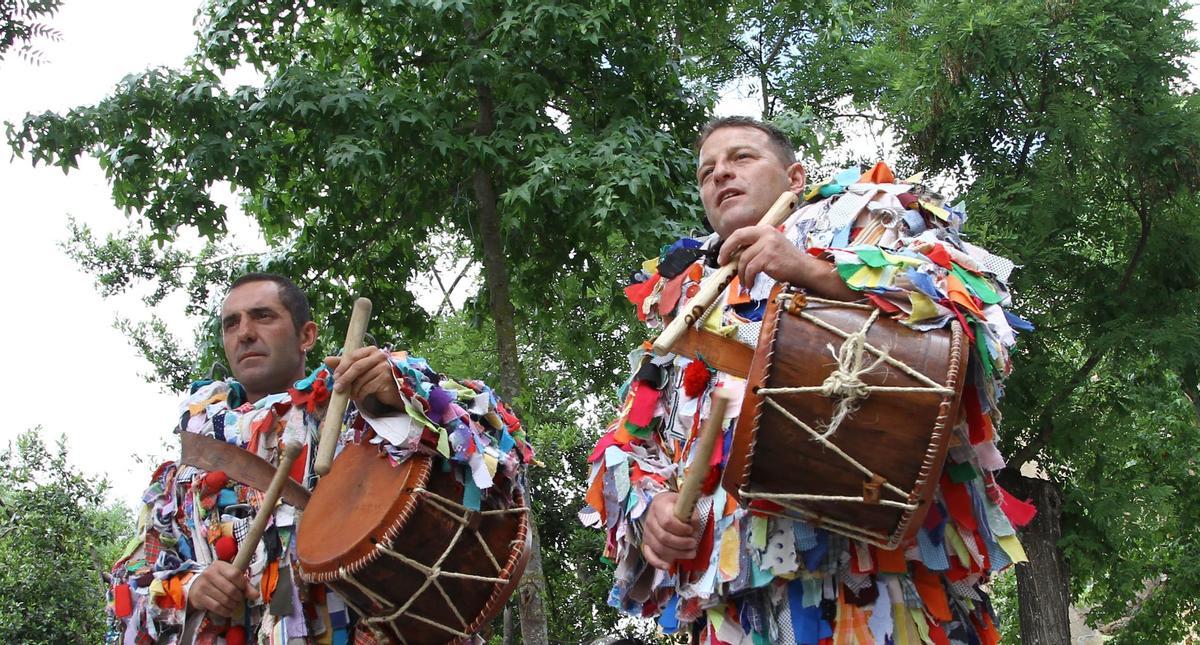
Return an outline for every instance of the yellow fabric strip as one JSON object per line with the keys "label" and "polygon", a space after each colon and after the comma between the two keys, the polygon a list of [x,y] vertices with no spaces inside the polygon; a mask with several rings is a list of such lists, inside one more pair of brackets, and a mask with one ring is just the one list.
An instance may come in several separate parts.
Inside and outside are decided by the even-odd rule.
{"label": "yellow fabric strip", "polygon": [[911,616],[902,602],[892,604],[893,624],[893,637],[894,645],[917,645],[919,641],[915,627],[912,623]]}
{"label": "yellow fabric strip", "polygon": [[765,551],[767,547],[767,542],[769,530],[768,527],[768,517],[764,516],[751,516],[751,545],[756,549],[760,551]]}
{"label": "yellow fabric strip", "polygon": [[909,321],[914,322],[934,318],[938,316],[938,311],[934,302],[922,293],[915,291],[910,291],[908,295],[912,306],[912,310],[909,316]]}
{"label": "yellow fabric strip", "polygon": [[740,535],[736,519],[723,533],[720,546],[719,569],[722,582],[727,582],[737,578],[739,571]]}
{"label": "yellow fabric strip", "polygon": [[947,530],[944,532],[946,541],[950,544],[955,554],[958,558],[962,566],[969,569],[971,566],[971,556],[966,546],[961,537],[956,530]]}
{"label": "yellow fabric strip", "polygon": [[933,641],[930,635],[929,627],[923,612],[921,608],[911,607],[909,610],[920,640],[927,645],[934,645]]}
{"label": "yellow fabric strip", "polygon": [[1018,538],[1013,534],[1008,536],[998,536],[997,540],[1000,546],[1007,554],[1013,563],[1019,563],[1028,562],[1028,558],[1026,553]]}

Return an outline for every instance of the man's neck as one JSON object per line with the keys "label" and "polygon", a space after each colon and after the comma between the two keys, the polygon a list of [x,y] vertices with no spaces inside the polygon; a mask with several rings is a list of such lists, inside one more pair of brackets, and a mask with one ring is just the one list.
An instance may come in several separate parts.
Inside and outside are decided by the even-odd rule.
{"label": "man's neck", "polygon": [[[264,397],[274,394],[281,393],[288,391],[297,381],[301,380],[306,377],[305,372],[301,371],[290,379],[277,387],[265,392],[261,392],[251,391],[248,387],[246,390],[247,402],[251,404],[255,404]],[[241,384],[245,387],[244,383]]]}

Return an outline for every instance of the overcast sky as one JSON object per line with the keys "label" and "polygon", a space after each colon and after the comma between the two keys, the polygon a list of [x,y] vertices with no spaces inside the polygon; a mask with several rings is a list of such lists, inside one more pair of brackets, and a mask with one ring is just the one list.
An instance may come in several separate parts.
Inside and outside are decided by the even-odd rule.
{"label": "overcast sky", "polygon": [[[47,437],[67,436],[70,461],[88,473],[107,475],[114,485],[114,497],[132,505],[149,479],[151,465],[134,463],[132,454],[163,456],[178,400],[138,376],[148,368],[120,333],[111,327],[117,313],[142,319],[147,313],[138,298],[101,299],[92,281],[57,246],[66,236],[68,214],[102,232],[117,231],[125,222],[125,216],[114,207],[103,174],[91,158],[80,161],[80,170],[65,175],[55,168],[33,167],[26,159],[11,160],[7,141],[0,151],[0,207],[7,230],[0,237],[0,297],[6,313],[0,317],[0,338],[6,339],[7,369],[0,371],[0,390],[10,394],[9,410],[0,428],[0,445],[6,445],[22,431],[41,424]],[[12,53],[0,64],[0,120],[18,122],[27,112],[60,111],[101,100],[124,75],[154,66],[182,64],[194,44],[192,23],[198,0],[125,0],[119,1],[67,0],[50,23],[62,32],[62,42],[37,42],[47,61],[35,67]]]}
{"label": "overcast sky", "polygon": [[[0,321],[0,337],[7,340],[7,369],[0,371],[0,390],[10,394],[9,412],[0,427],[0,447],[25,430],[41,424],[48,438],[66,435],[71,462],[88,473],[106,475],[114,485],[113,497],[131,505],[140,497],[153,464],[137,463],[133,455],[161,458],[170,454],[171,432],[179,397],[148,383],[138,375],[149,369],[112,324],[117,315],[145,320],[149,313],[136,296],[102,300],[93,283],[58,247],[66,236],[68,215],[88,224],[98,233],[118,231],[126,222],[125,216],[112,206],[109,188],[95,161],[85,158],[69,176],[54,168],[33,168],[26,159],[11,160],[6,143],[0,151],[0,212],[8,229],[0,236],[0,299],[5,305]],[[0,65],[0,121],[18,122],[27,112],[60,111],[101,100],[123,76],[159,65],[180,66],[193,47],[193,22],[200,0],[67,0],[51,23],[63,33],[62,42],[38,42],[47,62],[34,67],[11,53]],[[182,335],[190,332],[188,321],[181,320],[179,299],[167,302],[160,312]],[[725,101],[721,113],[754,112],[759,101]]]}

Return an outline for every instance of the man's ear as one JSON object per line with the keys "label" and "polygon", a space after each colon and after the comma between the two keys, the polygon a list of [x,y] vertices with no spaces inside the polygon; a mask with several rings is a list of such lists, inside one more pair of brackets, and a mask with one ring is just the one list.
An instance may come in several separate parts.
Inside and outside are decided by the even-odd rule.
{"label": "man's ear", "polygon": [[314,347],[318,336],[318,328],[314,321],[308,321],[302,325],[298,333],[300,344],[302,351],[307,352]]}
{"label": "man's ear", "polygon": [[803,194],[806,178],[804,169],[801,163],[797,162],[787,168],[787,174],[789,178],[789,189],[799,195]]}

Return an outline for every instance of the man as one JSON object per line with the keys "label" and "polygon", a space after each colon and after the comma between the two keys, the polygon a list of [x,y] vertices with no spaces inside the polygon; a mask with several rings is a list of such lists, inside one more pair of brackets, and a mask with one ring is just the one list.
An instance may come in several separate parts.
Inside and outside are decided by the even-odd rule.
{"label": "man", "polygon": [[[306,429],[298,439],[313,436],[325,400],[310,394],[321,389],[312,377],[304,387],[307,354],[319,336],[305,295],[291,280],[276,274],[250,273],[235,281],[223,303],[220,320],[225,355],[237,383],[213,383],[194,390],[182,430],[200,432],[228,440],[234,431],[251,434],[251,440],[237,442],[261,456],[277,455],[278,435],[290,433],[292,420]],[[166,463],[158,472],[146,499],[155,517],[140,528],[142,543],[118,563],[114,599],[124,642],[133,642],[140,634],[156,639],[179,628],[184,608],[226,618],[240,614],[247,600],[258,601],[260,592],[249,576],[231,565],[228,552],[221,553],[222,539],[213,540],[217,553],[209,553],[209,545],[199,537],[205,523],[196,516],[192,497],[174,492],[193,480],[206,485],[214,474]],[[325,362],[334,369],[335,390],[348,391],[355,404],[373,410],[400,409],[403,404],[386,354],[373,347],[364,347],[343,358],[331,357]],[[212,518],[223,509],[222,524],[244,525],[249,518],[231,515],[250,492],[221,475],[203,500]],[[323,642],[338,642],[333,628],[287,626],[279,628],[314,638],[323,632]],[[277,515],[275,525],[286,529],[292,525],[294,510],[284,504],[285,516]],[[231,642],[251,636],[239,624],[222,635]],[[130,592],[130,587],[148,590],[152,603]],[[279,536],[265,553],[278,550]],[[309,464],[302,464],[293,474],[306,472]],[[301,612],[300,607],[290,607],[288,613]],[[277,576],[280,566],[266,573]],[[230,503],[222,505],[222,494]]]}
{"label": "man", "polygon": [[[668,633],[688,626],[701,643],[839,643],[996,642],[998,636],[986,597],[979,588],[991,571],[1019,557],[997,547],[995,538],[1012,536],[1012,527],[979,482],[953,483],[956,500],[968,500],[966,514],[922,528],[921,544],[888,553],[790,518],[757,514],[733,504],[718,487],[700,501],[690,523],[674,518],[675,495],[670,486],[691,452],[690,439],[708,415],[707,399],[715,386],[740,396],[746,382],[681,356],[658,357],[643,351],[630,356],[634,368],[621,411],[591,454],[591,482],[581,520],[607,530],[605,555],[616,560],[615,582],[608,603],[634,615],[655,616]],[[697,181],[708,221],[715,233],[705,240],[680,240],[627,291],[641,318],[652,321],[677,309],[702,272],[698,264],[684,270],[674,256],[695,257],[720,245],[716,265],[737,262],[737,279],[704,325],[745,342],[773,284],[782,280],[823,298],[847,301],[870,297],[873,304],[893,308],[888,298],[908,301],[913,288],[902,273],[866,284],[851,276],[859,256],[840,248],[862,233],[861,220],[831,221],[830,199],[801,208],[781,230],[757,223],[784,190],[803,195],[805,176],[786,137],[772,126],[745,117],[729,117],[706,125],[698,142]],[[929,212],[948,210],[904,196],[912,211],[891,193],[881,191],[878,203],[905,214],[905,236],[888,238],[896,255],[902,253],[942,289],[949,273],[914,249],[952,252],[957,261],[977,268],[951,225],[925,221]],[[988,472],[997,468],[992,439],[976,441],[952,454],[964,472]],[[994,362],[1006,368],[1010,330],[992,329],[990,316],[976,327]],[[962,313],[948,298],[932,304],[933,319],[909,305],[903,322],[938,327]],[[889,171],[812,190],[805,198],[843,193],[857,184],[894,183]],[[1003,277],[979,271],[1003,295]],[[982,408],[998,420],[989,398]],[[726,418],[726,442],[734,423]],[[813,246],[828,250],[814,256]],[[966,421],[957,430],[966,436]]]}

